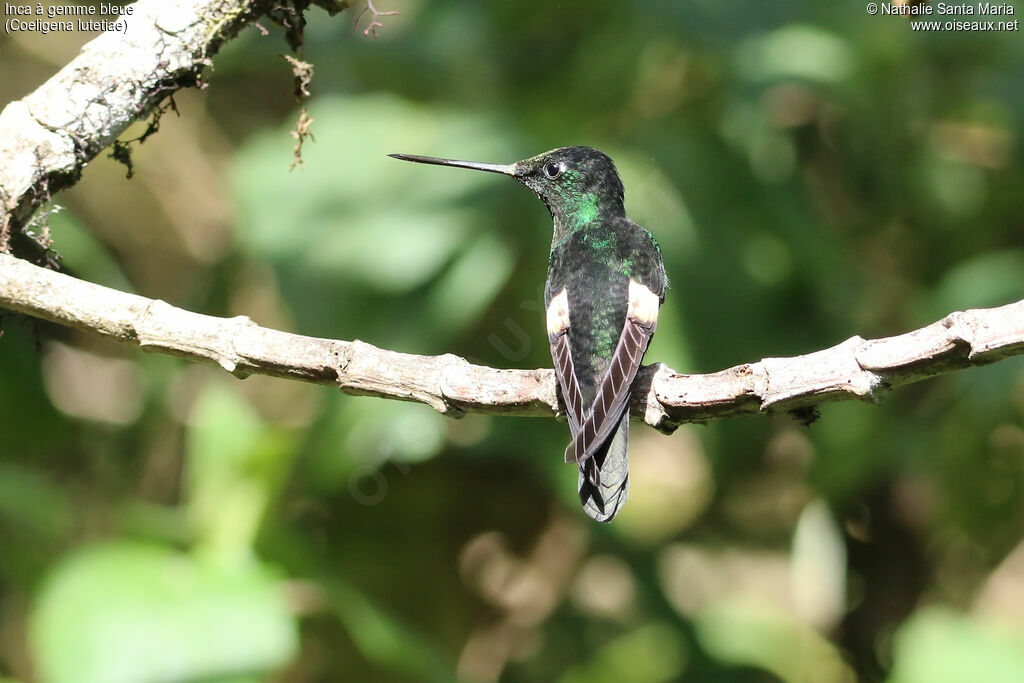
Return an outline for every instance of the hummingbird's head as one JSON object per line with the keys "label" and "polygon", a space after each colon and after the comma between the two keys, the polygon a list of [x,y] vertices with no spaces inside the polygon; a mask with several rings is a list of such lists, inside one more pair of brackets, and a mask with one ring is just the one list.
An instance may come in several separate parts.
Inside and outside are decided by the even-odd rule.
{"label": "hummingbird's head", "polygon": [[513,176],[530,189],[546,204],[556,222],[571,225],[585,224],[594,218],[599,211],[623,212],[623,186],[613,162],[606,154],[594,148],[579,146],[558,148],[513,164]]}
{"label": "hummingbird's head", "polygon": [[494,164],[403,154],[392,154],[388,156],[412,162],[447,166],[498,173],[511,176],[532,190],[548,208],[553,218],[556,240],[569,231],[584,226],[602,214],[620,215],[624,213],[623,204],[624,189],[614,164],[608,156],[597,149],[581,146],[558,148],[530,158],[510,164]]}

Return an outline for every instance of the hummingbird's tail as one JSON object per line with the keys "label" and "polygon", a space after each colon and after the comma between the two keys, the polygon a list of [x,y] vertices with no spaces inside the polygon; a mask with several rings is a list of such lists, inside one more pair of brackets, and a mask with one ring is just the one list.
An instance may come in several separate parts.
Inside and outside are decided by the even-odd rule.
{"label": "hummingbird's tail", "polygon": [[582,462],[579,467],[578,489],[581,502],[586,513],[595,520],[601,522],[610,522],[625,502],[628,494],[628,453],[629,412],[625,412],[620,419],[618,426],[602,447],[591,457]]}

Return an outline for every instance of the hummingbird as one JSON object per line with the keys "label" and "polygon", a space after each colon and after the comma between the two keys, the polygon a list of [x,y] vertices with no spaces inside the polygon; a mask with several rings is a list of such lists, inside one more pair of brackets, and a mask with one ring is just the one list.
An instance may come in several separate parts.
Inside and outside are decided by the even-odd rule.
{"label": "hummingbird", "polygon": [[606,154],[588,146],[561,147],[512,164],[493,164],[406,154],[390,154],[392,158],[419,163],[455,167],[508,175],[525,185],[547,206],[554,224],[544,295],[547,333],[553,362],[572,438],[565,450],[565,462],[578,465],[578,493],[585,512],[597,521],[608,522],[619,512],[628,495],[628,457],[629,407],[633,381],[656,328],[659,310],[669,285],[658,243],[648,231],[625,216],[624,187],[614,163]]}

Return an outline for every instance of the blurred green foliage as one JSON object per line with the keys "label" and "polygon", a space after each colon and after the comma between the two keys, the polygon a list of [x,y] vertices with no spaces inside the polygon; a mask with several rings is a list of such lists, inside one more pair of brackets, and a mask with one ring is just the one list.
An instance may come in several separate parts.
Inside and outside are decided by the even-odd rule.
{"label": "blurred green foliage", "polygon": [[66,559],[49,578],[34,608],[30,638],[38,660],[40,680],[70,683],[193,680],[237,674],[232,680],[254,680],[240,675],[282,666],[296,654],[297,628],[274,578],[252,568],[226,569],[202,563],[165,548],[145,546],[124,541],[108,546],[96,546]]}
{"label": "blurred green foliage", "polygon": [[[810,429],[786,417],[734,419],[664,437],[636,426],[631,443],[632,499],[612,526],[596,526],[577,509],[574,471],[560,462],[568,428],[558,421],[477,416],[451,421],[419,405],[342,396],[327,389],[256,377],[245,380],[20,317],[4,316],[0,344],[0,680],[7,682],[450,681],[1018,681],[1024,673],[1024,366],[1018,358],[905,388],[880,405],[830,404]],[[693,373],[824,348],[850,337],[898,334],[963,308],[1001,305],[1024,296],[1024,160],[1024,46],[1017,32],[914,32],[902,17],[869,16],[861,5],[784,2],[756,4],[588,1],[532,4],[377,0],[380,9],[398,9],[373,41],[352,28],[353,12],[334,19],[313,10],[304,53],[315,67],[303,169],[289,172],[297,112],[281,32],[248,30],[216,56],[208,90],[179,93],[157,136],[132,148],[136,178],[107,158],[96,159],[48,222],[69,273],[211,315],[249,315],[260,324],[416,353],[453,353],[500,368],[548,366],[540,302],[551,228],[544,208],[516,183],[495,176],[401,164],[384,155],[400,151],[506,163],[566,143],[598,146],[616,159],[626,185],[628,213],[658,236],[673,284],[648,358]],[[73,57],[86,35],[0,36],[3,101],[23,96]]]}

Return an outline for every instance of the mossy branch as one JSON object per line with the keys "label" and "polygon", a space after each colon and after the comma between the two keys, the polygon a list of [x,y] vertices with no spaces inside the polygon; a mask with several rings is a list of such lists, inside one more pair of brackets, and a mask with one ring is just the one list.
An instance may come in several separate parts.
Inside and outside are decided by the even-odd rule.
{"label": "mossy branch", "polygon": [[[0,252],[9,252],[11,236],[23,228],[35,211],[57,191],[75,183],[87,163],[116,140],[133,122],[145,117],[182,87],[203,87],[202,75],[220,46],[262,15],[286,26],[288,40],[295,49],[301,42],[303,14],[313,0],[141,0],[133,5],[125,33],[106,32],[85,45],[79,55],[30,95],[8,104],[0,114],[0,245]],[[314,0],[332,14],[349,6],[345,0]]]}

